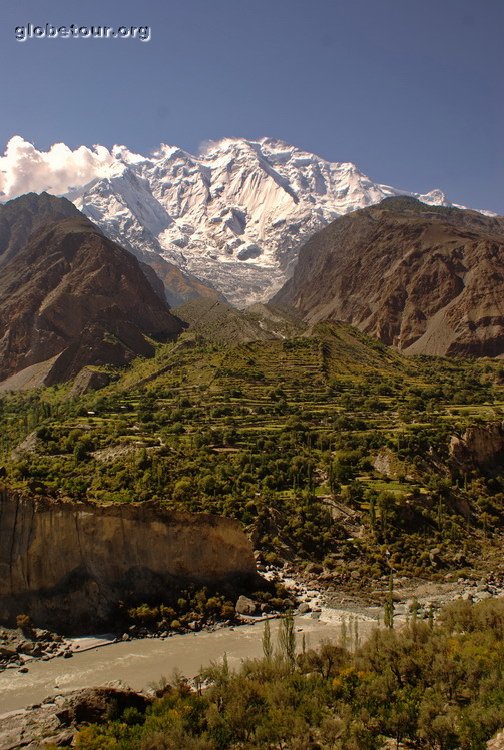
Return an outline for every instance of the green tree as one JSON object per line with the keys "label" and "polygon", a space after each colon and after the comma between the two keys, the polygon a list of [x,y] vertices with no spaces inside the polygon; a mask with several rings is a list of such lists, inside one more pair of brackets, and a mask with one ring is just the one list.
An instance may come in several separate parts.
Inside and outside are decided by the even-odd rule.
{"label": "green tree", "polygon": [[273,647],[271,635],[271,628],[269,619],[265,619],[264,628],[262,639],[262,647],[264,656],[267,661],[271,661],[273,654]]}
{"label": "green tree", "polygon": [[288,664],[290,668],[294,668],[296,656],[296,642],[294,616],[290,610],[281,618],[278,631],[278,651],[280,658],[284,660]]}

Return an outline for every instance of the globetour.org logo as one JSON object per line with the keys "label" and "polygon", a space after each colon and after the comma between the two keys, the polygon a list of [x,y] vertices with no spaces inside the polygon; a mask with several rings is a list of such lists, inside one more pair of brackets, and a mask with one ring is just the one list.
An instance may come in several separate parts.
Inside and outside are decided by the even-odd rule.
{"label": "globetour.org logo", "polygon": [[76,39],[137,39],[143,42],[148,42],[151,38],[151,26],[119,26],[115,27],[100,25],[82,25],[58,26],[51,24],[36,25],[32,23],[28,23],[15,27],[15,37],[18,42],[25,42],[31,39]]}

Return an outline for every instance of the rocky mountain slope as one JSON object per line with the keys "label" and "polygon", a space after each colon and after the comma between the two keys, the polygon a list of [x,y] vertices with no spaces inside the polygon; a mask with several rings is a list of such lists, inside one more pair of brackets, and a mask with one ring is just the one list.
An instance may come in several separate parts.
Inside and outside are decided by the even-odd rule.
{"label": "rocky mountain slope", "polygon": [[148,355],[153,349],[148,337],[165,340],[180,332],[182,325],[171,313],[165,300],[154,289],[134,257],[107,238],[68,201],[43,194],[39,196],[23,196],[0,209],[0,256],[2,260],[0,278],[0,380],[4,389],[61,382],[74,376],[87,364],[122,364],[139,354]]}
{"label": "rocky mountain slope", "polygon": [[[124,148],[114,148],[114,162],[102,170],[102,176],[69,194],[70,199],[112,238],[154,265],[159,275],[163,276],[158,267],[163,260],[172,263],[186,274],[193,274],[222,292],[230,302],[241,306],[265,299],[278,290],[292,271],[300,247],[312,234],[342,214],[376,203],[388,196],[403,194],[401,190],[374,182],[351,163],[333,163],[281,141],[265,138],[255,141],[228,138],[210,145],[197,157],[179,148],[162,145],[156,154],[148,158],[130,152]],[[420,198],[427,203],[447,204],[442,191],[434,190]]]}
{"label": "rocky mountain slope", "polygon": [[302,249],[294,275],[274,298],[275,304],[293,307],[303,315],[306,321],[339,320],[348,322],[390,344],[409,353],[500,356],[504,354],[504,218],[485,216],[474,211],[429,206],[411,198],[395,198],[340,218],[311,238]]}
{"label": "rocky mountain slope", "polygon": [[239,342],[268,340],[273,339],[285,339],[302,333],[306,327],[301,318],[294,315],[287,315],[284,310],[277,310],[269,306],[258,303],[244,310],[238,310],[224,302],[205,299],[196,299],[176,308],[174,312],[189,328],[189,335],[198,340],[235,344]]}
{"label": "rocky mountain slope", "polygon": [[6,265],[27,243],[33,233],[39,231],[49,223],[68,218],[77,218],[83,216],[70,201],[44,192],[38,195],[34,193],[28,193],[19,198],[0,206],[0,268]]}

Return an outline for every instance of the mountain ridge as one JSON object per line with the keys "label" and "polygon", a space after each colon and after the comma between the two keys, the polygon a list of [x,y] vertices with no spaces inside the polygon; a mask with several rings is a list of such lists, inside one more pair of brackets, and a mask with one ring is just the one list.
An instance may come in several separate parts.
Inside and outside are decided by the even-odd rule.
{"label": "mountain ridge", "polygon": [[[57,173],[46,160],[47,180],[55,186],[53,192],[67,184],[66,196],[108,236],[153,268],[164,284],[168,301],[174,307],[199,297],[226,300],[239,307],[266,301],[279,290],[292,273],[300,249],[310,236],[340,216],[397,195],[414,196],[431,205],[452,205],[441,190],[435,189],[421,195],[373,181],[352,162],[333,162],[278,139],[265,137],[257,139],[227,138],[208,143],[195,155],[179,147],[163,144],[149,156],[133,153],[124,146],[115,146],[111,149],[100,146],[79,155],[78,165]],[[7,193],[15,191],[16,180],[13,172]],[[27,182],[19,177],[19,188]]]}
{"label": "mountain ridge", "polygon": [[150,157],[133,154],[123,147],[113,149],[115,162],[108,166],[106,174],[69,193],[68,197],[109,236],[150,262],[157,256],[217,289],[234,305],[243,306],[265,300],[279,289],[292,272],[299,249],[312,234],[339,216],[396,195],[414,195],[429,203],[449,204],[443,192],[436,189],[424,194],[412,193],[374,182],[350,162],[332,162],[276,139],[264,138],[256,140],[225,138],[209,145],[196,157],[180,148],[163,145]]}
{"label": "mountain ridge", "polygon": [[412,354],[504,356],[504,217],[488,217],[474,211],[449,207],[432,207],[410,198],[389,198],[378,205],[359,210],[337,220],[313,236],[300,251],[299,261],[292,277],[272,299],[273,304],[294,308],[311,324],[322,320],[345,321],[391,345]]}
{"label": "mountain ridge", "polygon": [[[181,331],[183,325],[171,313],[167,304],[145,274],[136,258],[109,239],[65,199],[34,195],[15,199],[12,204],[0,208],[0,226],[7,210],[12,228],[17,226],[16,207],[22,220],[26,215],[27,203],[33,214],[32,226],[37,226],[23,245],[25,232],[3,235],[3,247],[10,248],[11,258],[2,264],[0,279],[0,381],[5,381],[30,367],[28,382],[31,386],[65,381],[74,376],[87,364],[124,364],[137,354],[149,355],[153,350],[149,337],[165,340]],[[45,224],[41,224],[35,207],[38,199]],[[47,207],[52,205],[54,221],[47,221],[51,214]],[[67,212],[71,214],[65,218],[59,217]]]}

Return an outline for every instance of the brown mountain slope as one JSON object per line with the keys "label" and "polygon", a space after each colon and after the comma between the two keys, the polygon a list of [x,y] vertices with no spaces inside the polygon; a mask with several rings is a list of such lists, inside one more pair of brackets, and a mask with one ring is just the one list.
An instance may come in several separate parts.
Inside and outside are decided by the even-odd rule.
{"label": "brown mountain slope", "polygon": [[[66,218],[83,216],[74,204],[66,199],[43,192],[25,194],[0,206],[0,268],[12,259],[20,249],[24,247],[33,233],[51,222]],[[177,306],[188,300],[203,298],[218,300],[224,300],[223,296],[213,288],[196,277],[181,270],[157,253],[148,251],[140,252],[134,247],[123,244],[120,237],[109,237],[136,256],[140,263],[142,269],[156,291],[167,300],[170,306]]]}
{"label": "brown mountain slope", "polygon": [[347,322],[409,353],[478,355],[499,356],[504,354],[504,217],[487,217],[473,211],[428,206],[410,198],[391,198],[378,205],[360,210],[339,219],[312,237],[301,250],[298,263],[293,276],[272,300],[276,304],[296,308],[310,324],[322,320],[339,320]]}
{"label": "brown mountain slope", "polygon": [[102,235],[90,221],[78,212],[76,217],[63,219],[38,228],[23,249],[17,249],[14,257],[2,266],[0,277],[0,382],[16,374],[23,381],[21,371],[29,373],[29,385],[51,384],[69,379],[87,364],[123,364],[136,355],[149,355],[154,348],[147,337],[163,340],[176,335],[182,328],[181,322],[171,314],[167,303],[157,295],[142,271],[138,262],[131,254]]}
{"label": "brown mountain slope", "polygon": [[162,282],[167,300],[171,307],[175,307],[189,301],[199,299],[226,302],[222,294],[195,276],[183,271],[173,264],[167,261],[160,255],[153,252],[146,251],[141,254],[137,252],[134,253]]}
{"label": "brown mountain slope", "polygon": [[26,245],[32,233],[47,225],[48,223],[62,219],[81,216],[80,212],[71,202],[64,198],[59,198],[44,192],[40,194],[29,193],[8,202],[0,206],[0,268],[7,263]]}

